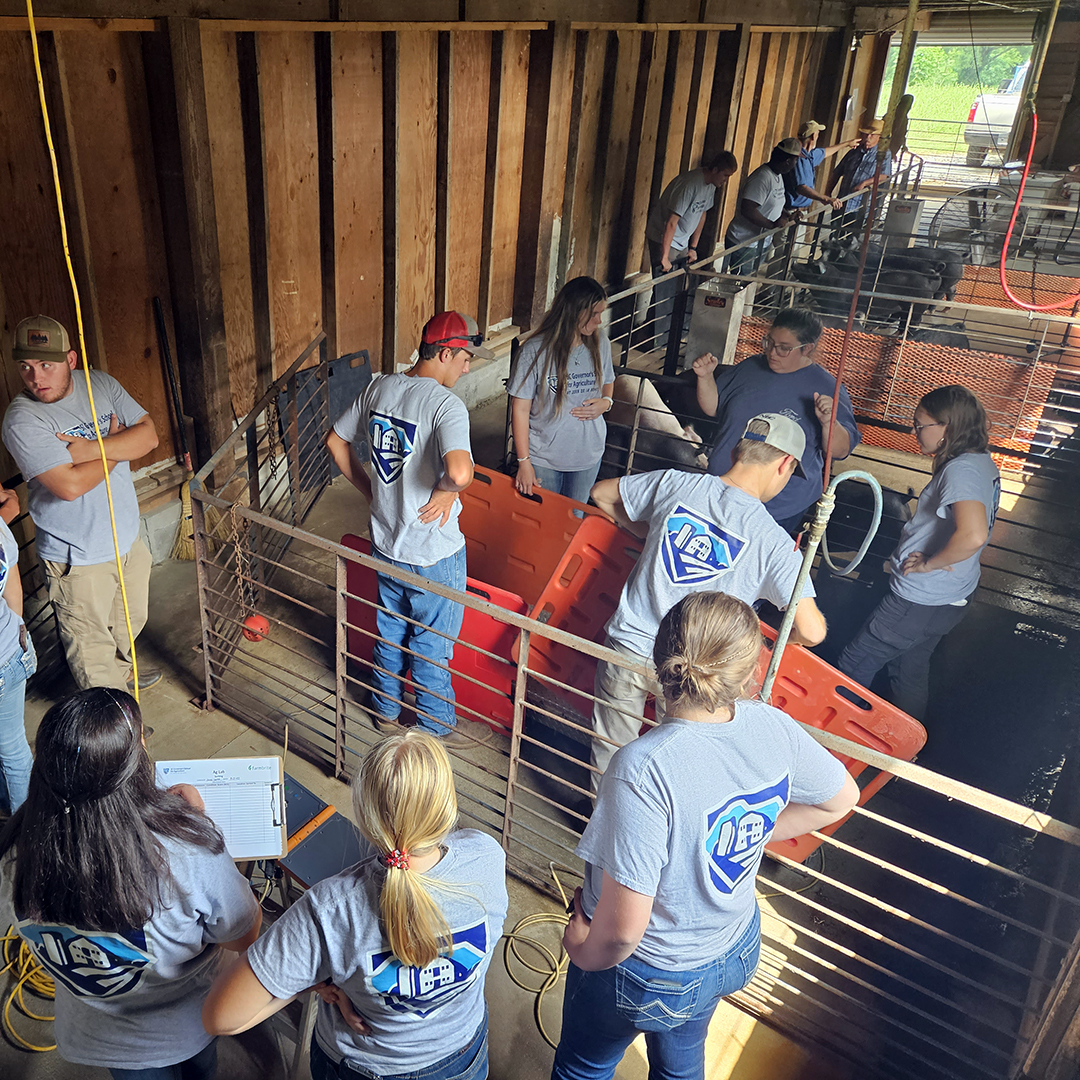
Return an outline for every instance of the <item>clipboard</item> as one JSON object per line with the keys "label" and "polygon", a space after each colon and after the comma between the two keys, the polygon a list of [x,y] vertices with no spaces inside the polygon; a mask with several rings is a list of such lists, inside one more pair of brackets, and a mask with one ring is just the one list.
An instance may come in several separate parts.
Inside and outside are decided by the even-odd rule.
{"label": "clipboard", "polygon": [[228,853],[235,860],[279,858],[287,851],[287,835],[283,762],[280,756],[269,757],[162,761],[156,763],[156,779],[161,788],[183,783],[194,786],[204,800],[207,814],[223,834]]}

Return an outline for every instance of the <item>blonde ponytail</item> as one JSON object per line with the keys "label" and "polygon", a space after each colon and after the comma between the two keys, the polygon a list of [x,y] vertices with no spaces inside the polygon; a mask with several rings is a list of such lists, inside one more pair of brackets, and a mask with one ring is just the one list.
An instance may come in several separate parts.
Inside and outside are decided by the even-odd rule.
{"label": "blonde ponytail", "polygon": [[654,661],[658,678],[666,696],[674,706],[682,705],[714,711],[732,706],[745,690],[756,669],[762,642],[759,620],[747,603],[722,593],[702,592],[686,597],[670,610],[661,622],[654,647]]}
{"label": "blonde ponytail", "polygon": [[416,729],[387,738],[365,756],[353,786],[354,809],[360,830],[380,853],[386,872],[380,896],[380,921],[394,956],[408,966],[421,968],[429,964],[441,953],[452,951],[452,933],[423,876],[410,868],[409,861],[441,844],[457,823],[457,803],[449,757],[439,739]]}

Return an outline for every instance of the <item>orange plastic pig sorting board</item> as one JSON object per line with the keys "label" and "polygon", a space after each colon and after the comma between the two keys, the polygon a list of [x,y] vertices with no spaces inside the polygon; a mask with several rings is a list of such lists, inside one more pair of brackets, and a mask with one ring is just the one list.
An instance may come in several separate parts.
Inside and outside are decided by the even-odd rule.
{"label": "orange plastic pig sorting board", "polygon": [[[460,641],[466,645],[473,645],[501,657],[502,662],[468,647],[455,647],[450,664],[454,691],[459,707],[473,711],[463,713],[470,719],[487,721],[493,728],[511,727],[513,720],[512,689],[516,673],[510,650],[518,634],[514,628],[498,622],[484,613],[465,608]],[[377,583],[375,571],[358,563],[349,562],[347,568],[347,589],[348,651],[354,657],[370,663],[376,626],[376,609],[356,597],[377,602]],[[521,597],[467,577],[467,590],[482,598],[518,614],[525,614],[529,608]],[[348,533],[341,540],[342,545],[365,554],[370,555],[370,541]],[[362,664],[357,677],[369,682],[370,669]],[[481,687],[464,676],[478,680],[486,685]]]}
{"label": "orange plastic pig sorting board", "polygon": [[538,489],[529,497],[518,492],[511,477],[476,466],[473,484],[460,495],[462,506],[458,524],[466,540],[468,567],[480,580],[534,604],[582,522],[573,511],[595,514],[595,510],[564,496]]}
{"label": "orange plastic pig sorting board", "polygon": [[[798,721],[903,760],[912,760],[926,742],[926,731],[916,720],[855,683],[814,654],[796,645],[787,645],[773,692],[773,703]],[[601,516],[591,516],[582,522],[533,608],[536,619],[601,644],[604,627],[617,605],[621,590],[641,549],[639,541]],[[596,664],[595,659],[534,635],[530,647],[530,669],[591,694]],[[802,862],[821,842],[806,836],[770,846],[773,851]],[[865,803],[892,775],[880,772],[864,777],[860,803]],[[571,708],[587,715],[592,711],[589,700],[568,692],[560,694]],[[837,755],[854,778],[874,769],[856,760]],[[764,674],[771,649],[763,645],[759,676]],[[839,688],[845,688],[864,704],[860,706],[840,695]],[[762,623],[762,632],[771,643],[777,635]],[[832,833],[842,822],[824,831]]]}

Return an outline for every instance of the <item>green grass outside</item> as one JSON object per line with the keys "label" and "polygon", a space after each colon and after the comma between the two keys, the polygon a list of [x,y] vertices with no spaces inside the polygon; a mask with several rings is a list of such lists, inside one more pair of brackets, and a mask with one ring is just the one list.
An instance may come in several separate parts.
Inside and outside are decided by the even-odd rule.
{"label": "green grass outside", "polygon": [[924,85],[909,85],[909,91],[914,97],[907,144],[916,153],[926,156],[938,156],[951,153],[964,154],[965,148],[963,137],[963,126],[967,121],[971,106],[980,92],[978,86],[964,85]]}

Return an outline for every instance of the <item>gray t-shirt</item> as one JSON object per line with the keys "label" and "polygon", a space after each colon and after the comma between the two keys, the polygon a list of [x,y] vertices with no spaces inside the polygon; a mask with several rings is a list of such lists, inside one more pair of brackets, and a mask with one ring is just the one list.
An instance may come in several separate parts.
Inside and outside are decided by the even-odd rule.
{"label": "gray t-shirt", "polygon": [[815,805],[837,796],[845,783],[844,766],[783,712],[760,701],[737,701],[731,722],[714,724],[670,719],[617,751],[602,779],[597,804],[575,853],[587,862],[583,895],[584,912],[591,918],[600,895],[604,871],[621,886],[655,898],[649,924],[633,957],[664,970],[689,970],[717,959],[745,932],[754,914],[754,878],[780,811],[790,802]]}
{"label": "gray t-shirt", "polygon": [[891,557],[891,590],[902,598],[921,605],[942,606],[966,599],[976,590],[980,576],[980,555],[986,544],[966,560],[955,564],[951,568],[901,576],[900,568],[905,558],[913,552],[920,550],[928,559],[944,548],[956,529],[952,504],[963,501],[980,501],[986,509],[988,532],[987,544],[996,518],[1000,496],[1000,474],[989,453],[968,452],[960,455],[949,462],[933,477],[921,493],[912,519],[904,526],[897,549]]}
{"label": "gray t-shirt", "polygon": [[591,355],[586,345],[582,344],[573,349],[568,358],[565,395],[560,412],[556,411],[557,376],[549,369],[550,359],[541,349],[542,339],[533,338],[523,346],[507,389],[509,396],[532,400],[529,427],[529,455],[534,465],[561,471],[580,471],[594,466],[603,456],[606,437],[606,422],[602,416],[585,422],[570,415],[570,410],[589,399],[599,397],[603,386],[614,382],[610,343],[606,336],[597,331],[601,363],[601,380],[597,382]]}
{"label": "gray t-shirt", "polygon": [[[714,476],[667,470],[620,478],[619,493],[630,520],[648,522],[648,532],[642,552],[624,588],[617,610],[607,624],[607,634],[613,641],[642,656],[650,658],[661,619],[679,600],[696,591],[724,592],[751,604],[762,597],[779,608],[787,608],[802,560],[790,536],[776,523],[758,499]],[[808,579],[803,596],[814,596],[813,585]]]}
{"label": "gray t-shirt", "polygon": [[338,1064],[343,1058],[372,1073],[393,1075],[425,1069],[466,1044],[484,1017],[484,980],[493,952],[501,936],[508,906],[504,851],[492,837],[469,828],[449,835],[441,861],[424,875],[453,934],[454,950],[421,969],[403,966],[392,954],[379,923],[379,897],[385,873],[374,852],[352,867],[311,887],[248,951],[249,962],[260,983],[275,996],[286,998],[327,979],[344,992],[372,1030],[369,1036],[357,1036],[344,1024],[337,1007],[319,1003],[315,1034],[321,1048]]}
{"label": "gray t-shirt", "polygon": [[[5,600],[0,599],[0,667],[20,651],[19,633],[23,621],[8,605]],[[19,553],[17,541],[6,523],[0,520],[0,598],[7,585],[10,574],[17,571]]]}
{"label": "gray t-shirt", "polygon": [[471,454],[469,415],[463,402],[433,378],[399,373],[377,377],[334,424],[336,435],[351,444],[363,435],[370,445],[373,496],[370,527],[371,542],[383,554],[396,561],[427,567],[457,552],[465,543],[458,525],[460,501],[456,500],[446,525],[420,523],[418,512],[430,499],[433,490],[444,473],[444,455],[459,449]]}
{"label": "gray t-shirt", "polygon": [[777,174],[767,163],[760,166],[749,175],[741,192],[735,216],[728,227],[726,237],[732,243],[739,243],[760,235],[764,230],[743,215],[741,209],[742,200],[748,200],[757,204],[760,213],[769,220],[776,220],[784,208],[786,197],[786,193],[782,175]]}
{"label": "gray t-shirt", "polygon": [[[42,559],[69,565],[91,565],[112,561],[114,552],[105,481],[78,498],[67,502],[52,494],[36,477],[72,460],[66,443],[55,436],[59,433],[95,440],[93,420],[82,370],[74,371],[71,391],[63,400],[44,404],[24,390],[13,399],[3,419],[2,438],[28,485],[30,515],[35,524],[37,555]],[[90,371],[101,434],[107,437],[113,415],[128,428],[146,416],[146,411],[124,389],[117,380],[102,372]],[[118,463],[110,474],[120,552],[125,555],[139,534],[139,510],[128,461]]]}
{"label": "gray t-shirt", "polygon": [[0,874],[0,907],[56,982],[55,1035],[61,1055],[70,1062],[119,1069],[161,1068],[193,1057],[211,1041],[201,1022],[201,1007],[219,966],[219,943],[237,940],[251,929],[259,908],[249,885],[226,852],[216,855],[192,844],[163,839],[176,889],[166,892],[164,905],[144,928],[114,933],[15,919],[12,910],[12,866],[7,860]]}
{"label": "gray t-shirt", "polygon": [[661,244],[667,222],[672,214],[678,214],[679,218],[671,244],[671,252],[687,250],[689,242],[703,215],[713,206],[716,187],[705,180],[703,169],[699,168],[679,175],[669,183],[650,212],[646,226],[646,238]]}

